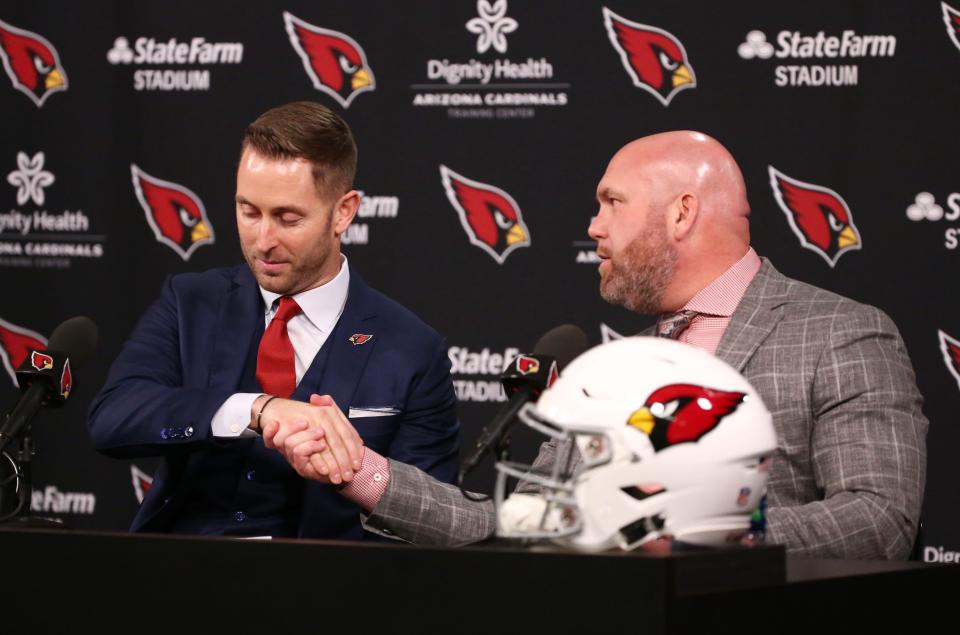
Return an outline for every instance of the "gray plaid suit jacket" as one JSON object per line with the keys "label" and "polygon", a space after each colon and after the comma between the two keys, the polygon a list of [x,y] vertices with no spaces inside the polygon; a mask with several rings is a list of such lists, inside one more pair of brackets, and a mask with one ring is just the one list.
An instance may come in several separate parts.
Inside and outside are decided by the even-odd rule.
{"label": "gray plaid suit jacket", "polygon": [[[853,559],[908,557],[916,534],[925,483],[927,421],[921,411],[922,402],[907,351],[894,324],[882,311],[781,275],[766,259],[735,311],[715,354],[742,373],[758,391],[773,416],[779,442],[768,485],[768,541],[785,545],[792,555]],[[367,521],[369,527],[386,531],[414,543],[456,545],[483,540],[494,533],[496,520],[492,502],[469,502],[455,487],[438,482],[413,467],[390,461],[391,476],[385,494]],[[534,465],[551,465],[558,450],[554,442],[544,443]]]}

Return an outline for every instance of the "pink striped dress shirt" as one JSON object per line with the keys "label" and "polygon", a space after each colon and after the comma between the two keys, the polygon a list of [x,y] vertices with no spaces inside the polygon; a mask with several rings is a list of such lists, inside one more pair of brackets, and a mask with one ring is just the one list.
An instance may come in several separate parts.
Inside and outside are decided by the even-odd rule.
{"label": "pink striped dress shirt", "polygon": [[724,332],[735,310],[761,265],[761,259],[751,247],[740,260],[700,291],[683,306],[681,310],[693,310],[699,314],[692,319],[689,326],[681,333],[679,340],[710,352],[715,353]]}

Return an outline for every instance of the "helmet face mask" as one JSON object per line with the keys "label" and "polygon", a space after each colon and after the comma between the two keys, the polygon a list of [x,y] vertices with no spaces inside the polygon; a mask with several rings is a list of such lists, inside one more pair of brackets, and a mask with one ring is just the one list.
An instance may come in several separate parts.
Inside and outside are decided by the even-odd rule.
{"label": "helmet face mask", "polygon": [[[740,374],[710,354],[678,342],[656,338],[627,338],[593,348],[572,362],[537,404],[527,404],[519,415],[524,424],[549,437],[557,455],[549,471],[515,463],[499,462],[496,492],[500,537],[546,539],[577,550],[632,549],[665,536],[699,546],[737,543],[750,526],[750,517],[763,497],[776,440],[771,417],[754,389]],[[521,524],[510,508],[518,498],[530,510]],[[510,478],[520,480],[522,495],[506,496]]]}
{"label": "helmet face mask", "polygon": [[[521,463],[506,461],[498,462],[496,468],[498,473],[495,491],[495,503],[498,510],[502,509],[507,497],[507,491],[511,478],[521,481],[521,490],[531,486],[539,486],[542,498],[546,504],[536,527],[522,530],[501,525],[497,533],[502,537],[528,539],[548,539],[578,535],[583,529],[581,518],[575,496],[575,482],[578,472],[611,462],[610,441],[604,432],[579,432],[569,428],[560,428],[540,417],[533,404],[525,404],[518,416],[526,425],[556,441],[559,449],[550,471],[544,471]],[[576,451],[577,445],[571,441],[576,438],[590,439],[582,442],[587,448],[598,450],[578,455]]]}

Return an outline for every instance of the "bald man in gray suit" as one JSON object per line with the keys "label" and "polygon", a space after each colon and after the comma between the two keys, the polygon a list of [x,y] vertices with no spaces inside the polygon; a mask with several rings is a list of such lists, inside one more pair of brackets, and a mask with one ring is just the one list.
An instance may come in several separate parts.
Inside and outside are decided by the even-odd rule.
{"label": "bald man in gray suit", "polygon": [[[767,541],[784,545],[794,555],[851,559],[895,559],[908,557],[917,531],[925,481],[927,424],[908,353],[894,324],[882,311],[784,276],[750,248],[749,207],[742,175],[733,157],[717,141],[699,132],[677,131],[641,138],[625,146],[612,158],[596,192],[600,208],[588,231],[598,244],[601,296],[641,314],[672,316],[684,311],[693,316],[678,339],[709,350],[743,374],[759,392],[773,417],[779,441],[768,484]],[[405,464],[383,460],[374,497],[356,499],[370,512],[365,525],[417,544],[465,545],[493,535],[497,521],[492,502],[469,501],[457,490]],[[301,476],[318,479],[319,445],[297,445],[295,437],[280,448]],[[534,466],[549,466],[562,449],[554,440],[542,445]]]}

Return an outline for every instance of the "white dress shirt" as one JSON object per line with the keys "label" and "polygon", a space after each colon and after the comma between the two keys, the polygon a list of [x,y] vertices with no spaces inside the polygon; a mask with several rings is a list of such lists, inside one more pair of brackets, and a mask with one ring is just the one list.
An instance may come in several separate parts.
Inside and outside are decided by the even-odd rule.
{"label": "white dress shirt", "polygon": [[[292,296],[303,310],[287,322],[287,331],[294,349],[296,381],[298,385],[317,354],[335,327],[343,311],[347,298],[349,283],[349,269],[346,257],[341,253],[341,266],[336,276],[327,283]],[[211,422],[212,434],[216,437],[237,437],[249,430],[252,404],[262,393],[236,393],[227,399],[215,414]],[[278,310],[280,295],[259,287],[266,309],[264,315],[264,329],[268,326]]]}

